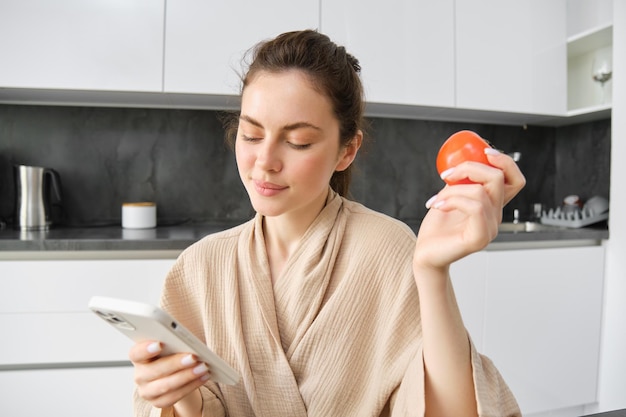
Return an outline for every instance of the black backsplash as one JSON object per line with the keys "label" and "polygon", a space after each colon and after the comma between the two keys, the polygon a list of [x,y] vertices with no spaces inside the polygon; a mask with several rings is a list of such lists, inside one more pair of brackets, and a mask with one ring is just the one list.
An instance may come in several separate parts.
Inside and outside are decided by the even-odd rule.
{"label": "black backsplash", "polygon": [[[44,166],[55,169],[61,176],[64,208],[62,224],[70,225],[116,224],[120,222],[121,203],[128,201],[153,201],[157,202],[159,223],[167,224],[185,221],[199,222],[238,222],[250,218],[252,210],[238,176],[233,153],[224,143],[220,111],[7,105],[0,105],[0,217],[10,221],[14,210],[13,164]],[[372,118],[367,142],[357,160],[351,197],[372,208],[416,225],[426,213],[424,202],[444,185],[435,169],[436,154],[443,141],[454,132],[463,129],[474,130],[504,152],[522,152],[519,164],[527,179],[527,186],[505,209],[505,218],[510,219],[514,208],[519,208],[522,217],[529,217],[533,202],[554,208],[567,194],[579,194],[583,200],[593,195],[609,197],[610,119],[559,128],[529,126],[527,127],[380,118]]]}

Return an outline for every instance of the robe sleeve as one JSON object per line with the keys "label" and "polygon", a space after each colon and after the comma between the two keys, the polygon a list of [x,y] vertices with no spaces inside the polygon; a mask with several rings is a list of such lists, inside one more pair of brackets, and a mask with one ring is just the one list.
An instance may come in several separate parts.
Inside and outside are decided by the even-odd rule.
{"label": "robe sleeve", "polygon": [[[491,360],[478,352],[470,338],[471,354],[471,362],[479,417],[521,417],[521,412],[515,399],[507,385]],[[423,353],[421,346],[409,364],[407,371],[400,385],[390,400],[391,417],[410,416],[424,417],[425,412],[425,393]]]}
{"label": "robe sleeve", "polygon": [[521,412],[515,398],[497,369],[489,358],[478,353],[473,343],[471,343],[471,359],[473,371],[473,377],[478,408],[478,413],[480,417],[495,417],[499,416],[516,417],[521,417]]}

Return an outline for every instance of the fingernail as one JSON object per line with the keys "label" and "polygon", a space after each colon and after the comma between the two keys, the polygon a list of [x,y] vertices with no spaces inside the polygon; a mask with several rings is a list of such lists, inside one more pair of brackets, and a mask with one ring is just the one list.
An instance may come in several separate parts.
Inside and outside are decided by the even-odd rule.
{"label": "fingernail", "polygon": [[153,342],[147,346],[147,351],[150,353],[156,353],[160,351],[161,349],[161,347],[160,342]]}
{"label": "fingernail", "polygon": [[430,209],[433,203],[437,198],[437,195],[434,195],[436,196],[432,196],[425,204],[425,207],[428,209]]}
{"label": "fingernail", "polygon": [[201,363],[193,369],[193,373],[197,375],[205,374],[207,373],[209,369],[207,365],[203,363]]}
{"label": "fingernail", "polygon": [[437,209],[442,207],[445,203],[445,200],[440,200],[434,203],[433,208]]}
{"label": "fingernail", "polygon": [[450,168],[444,171],[440,174],[441,179],[445,179],[446,178],[454,171],[454,167],[452,168]]}
{"label": "fingernail", "polygon": [[191,354],[184,356],[181,361],[181,364],[187,366],[194,364],[196,361],[193,355]]}
{"label": "fingernail", "polygon": [[200,380],[204,382],[208,381],[210,379],[210,375],[209,374],[205,374],[201,376]]}
{"label": "fingernail", "polygon": [[486,148],[484,148],[484,153],[488,155],[499,155],[502,153],[498,150],[494,148],[488,147]]}

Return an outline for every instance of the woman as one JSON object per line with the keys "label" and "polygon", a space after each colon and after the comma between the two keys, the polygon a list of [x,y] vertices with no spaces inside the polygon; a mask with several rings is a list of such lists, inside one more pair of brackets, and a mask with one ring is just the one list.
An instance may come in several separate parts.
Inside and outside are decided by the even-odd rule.
{"label": "woman", "polygon": [[192,355],[178,354],[156,359],[162,346],[157,342],[138,343],[129,352],[136,369],[136,415],[214,416],[433,416],[520,415],[516,402],[490,361],[476,352],[463,325],[448,274],[451,263],[486,246],[496,235],[503,207],[526,183],[512,159],[491,149],[486,152],[492,166],[466,162],[443,174],[452,180],[469,177],[477,184],[447,186],[427,202],[428,212],[416,237],[405,224],[346,199],[352,163],[363,141],[363,97],[358,61],[323,35],[313,31],[286,33],[256,47],[252,64],[243,79],[241,111],[236,122],[235,152],[240,176],[257,213],[254,219],[236,228],[207,237],[184,251],[167,277],[162,299],[162,305],[243,376],[236,386],[218,385],[210,380],[210,370]]}

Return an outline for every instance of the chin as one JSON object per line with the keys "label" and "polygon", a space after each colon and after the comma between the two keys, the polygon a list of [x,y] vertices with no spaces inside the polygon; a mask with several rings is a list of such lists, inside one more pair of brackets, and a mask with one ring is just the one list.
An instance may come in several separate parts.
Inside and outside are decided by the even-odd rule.
{"label": "chin", "polygon": [[259,201],[255,201],[255,199],[251,199],[251,203],[253,208],[255,212],[266,217],[274,217],[283,214],[284,212],[283,208],[271,203]]}

